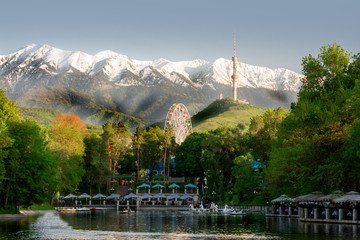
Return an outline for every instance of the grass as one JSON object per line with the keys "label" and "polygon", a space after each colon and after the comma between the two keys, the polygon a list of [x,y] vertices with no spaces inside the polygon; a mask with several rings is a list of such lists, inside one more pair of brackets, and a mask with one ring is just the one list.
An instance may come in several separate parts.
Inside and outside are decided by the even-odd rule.
{"label": "grass", "polygon": [[17,214],[18,212],[18,210],[16,206],[15,206],[9,205],[11,206],[7,206],[4,208],[0,208],[0,214]]}
{"label": "grass", "polygon": [[53,210],[54,208],[48,203],[44,203],[42,204],[36,204],[29,206],[31,207],[24,208],[20,208],[20,210],[35,210],[33,211],[40,210]]}
{"label": "grass", "polygon": [[201,132],[210,130],[226,126],[230,127],[234,127],[239,124],[243,124],[247,128],[249,124],[252,117],[263,114],[267,109],[257,107],[247,104],[234,101],[230,99],[224,99],[220,100],[217,100],[206,108],[197,114],[193,116],[193,132]]}
{"label": "grass", "polygon": [[35,204],[31,206],[26,208],[20,207],[20,209],[17,208],[16,206],[10,205],[4,208],[0,208],[0,214],[18,214],[19,212],[19,210],[34,210],[32,211],[43,210],[53,210],[54,208],[48,203],[44,203],[42,204]]}
{"label": "grass", "polygon": [[[236,102],[230,99],[223,99],[219,100],[216,100],[207,107],[192,117],[193,129],[194,132],[202,132],[226,126],[233,127],[241,123],[247,128],[252,117],[263,114],[266,110],[266,109],[239,102]],[[134,130],[136,126],[144,124],[140,120],[134,117],[106,109],[102,109],[89,116],[83,116],[87,122],[92,125],[102,125],[104,121],[109,119],[116,122],[123,121],[130,129]],[[33,119],[46,128],[60,112],[56,110],[37,108],[22,108],[21,111],[24,117]],[[164,123],[159,121],[158,125],[163,129]]]}
{"label": "grass", "polygon": [[[127,127],[133,130],[138,126],[144,125],[144,123],[139,119],[135,117],[115,111],[116,110],[101,109],[100,107],[97,109],[92,109],[93,113],[89,114],[81,114],[77,112],[73,113],[80,115],[85,122],[90,125],[97,126],[101,126],[108,120],[115,122],[124,122]],[[63,113],[57,110],[42,108],[21,108],[22,117],[23,116],[34,120],[43,127],[48,127],[54,120],[57,115]]]}

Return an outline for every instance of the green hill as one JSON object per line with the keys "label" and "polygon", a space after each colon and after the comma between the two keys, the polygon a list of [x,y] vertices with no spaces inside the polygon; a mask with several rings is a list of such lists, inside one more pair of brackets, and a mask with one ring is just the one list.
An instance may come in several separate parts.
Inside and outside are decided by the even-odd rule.
{"label": "green hill", "polygon": [[51,109],[39,108],[23,108],[23,107],[19,110],[21,110],[22,116],[26,117],[24,118],[29,118],[34,120],[39,124],[43,126],[48,126],[60,112],[56,110]]}
{"label": "green hill", "polygon": [[[140,119],[124,114],[106,109],[96,109],[91,113],[87,112],[87,115],[82,112],[73,112],[74,114],[78,114],[87,124],[91,125],[100,126],[104,124],[108,120],[116,122],[120,122],[120,121],[125,123],[129,129],[133,131],[138,125],[143,126],[144,124]],[[26,108],[22,107],[21,110],[22,115],[26,118],[30,118],[34,120],[44,127],[48,126],[55,118],[59,114],[63,112],[56,110],[52,109],[40,108]]]}
{"label": "green hill", "polygon": [[[235,102],[230,99],[223,99],[219,100],[216,100],[207,107],[192,117],[193,131],[200,132],[218,128],[224,126],[228,126],[232,127],[242,123],[247,127],[250,123],[250,119],[254,116],[263,114],[266,109],[239,102]],[[77,108],[67,109],[72,112],[81,116],[81,117],[87,124],[92,125],[100,126],[108,120],[111,120],[116,122],[123,121],[129,128],[132,132],[138,126],[145,126],[144,122],[135,117],[95,105],[87,108],[87,111],[76,109]],[[61,111],[52,109],[40,108],[20,108],[24,117],[31,118],[33,119],[43,126],[48,126]],[[158,125],[162,128],[165,122],[161,121],[153,125]],[[64,112],[69,112],[64,109]]]}
{"label": "green hill", "polygon": [[234,101],[230,99],[220,99],[222,100],[217,100],[212,103],[207,107],[192,117],[193,131],[196,132],[200,132],[218,128],[224,126],[233,127],[241,123],[248,127],[251,118],[257,115],[263,114],[266,110],[265,108],[261,108],[257,107],[244,103]]}

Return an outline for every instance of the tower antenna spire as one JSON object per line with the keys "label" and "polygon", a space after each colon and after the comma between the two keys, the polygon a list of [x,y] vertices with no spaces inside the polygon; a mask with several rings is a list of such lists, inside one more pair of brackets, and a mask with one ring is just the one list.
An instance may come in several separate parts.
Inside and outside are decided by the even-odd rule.
{"label": "tower antenna spire", "polygon": [[233,49],[234,51],[232,59],[233,63],[233,73],[232,77],[233,81],[233,97],[234,101],[237,101],[237,77],[236,68],[237,64],[236,51],[236,37],[234,32],[233,37]]}

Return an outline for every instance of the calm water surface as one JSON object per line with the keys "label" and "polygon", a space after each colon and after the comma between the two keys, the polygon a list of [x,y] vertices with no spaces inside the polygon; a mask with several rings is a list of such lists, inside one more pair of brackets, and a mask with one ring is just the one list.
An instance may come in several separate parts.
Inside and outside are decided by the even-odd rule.
{"label": "calm water surface", "polygon": [[174,210],[144,210],[131,214],[125,214],[114,211],[106,211],[94,213],[68,214],[61,214],[51,211],[39,216],[33,216],[26,219],[8,220],[0,220],[0,239],[72,239],[129,239],[133,240],[142,239],[149,239],[153,240],[160,239],[182,240],[203,239],[319,239],[360,239],[360,226],[347,225],[302,223],[295,219],[279,218],[266,218],[262,215],[252,215],[244,216],[196,214],[188,211]]}

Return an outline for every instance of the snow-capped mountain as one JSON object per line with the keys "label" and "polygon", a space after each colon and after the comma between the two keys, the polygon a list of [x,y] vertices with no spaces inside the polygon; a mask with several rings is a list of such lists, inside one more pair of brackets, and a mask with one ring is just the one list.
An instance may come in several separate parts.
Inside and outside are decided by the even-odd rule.
{"label": "snow-capped mountain", "polygon": [[[183,86],[190,85],[200,87],[205,84],[211,84],[215,82],[226,85],[232,85],[231,74],[232,76],[232,64],[231,60],[220,58],[213,62],[202,60],[172,62],[165,59],[159,59],[152,61],[144,61],[134,60],[126,56],[110,51],[103,51],[96,54],[92,55],[77,51],[76,52],[66,51],[46,45],[30,45],[14,53],[4,56],[0,56],[0,74],[2,82],[11,87],[24,78],[28,77],[27,74],[41,71],[47,74],[56,75],[67,74],[77,72],[93,77],[100,76],[109,82],[113,82],[118,86],[141,85],[154,85],[156,82],[169,80],[176,84]],[[273,69],[246,64],[240,62],[237,69],[238,77],[238,87],[263,88],[274,90],[281,90],[297,91],[301,83],[301,75],[286,69]],[[137,78],[127,78],[128,74],[137,76]],[[206,82],[200,81],[205,79],[208,80]]]}
{"label": "snow-capped mountain", "polygon": [[[63,95],[70,90],[75,95],[79,94],[85,98],[97,103],[108,104],[120,110],[127,111],[132,114],[144,111],[158,111],[159,107],[153,109],[154,102],[160,99],[162,102],[181,101],[195,105],[194,110],[213,100],[222,92],[225,96],[230,95],[232,83],[231,77],[232,73],[232,64],[231,60],[220,58],[213,62],[198,60],[173,62],[165,59],[159,59],[152,61],[141,61],[110,51],[103,51],[93,55],[77,51],[66,51],[47,45],[30,45],[13,53],[6,55],[0,55],[0,87],[6,90],[9,96],[24,105],[39,105],[44,100],[56,105],[55,93]],[[273,69],[255,66],[239,62],[237,68],[239,95],[249,99],[250,103],[256,104],[257,98],[263,98],[263,96],[253,96],[257,89],[262,91],[287,93],[291,97],[285,101],[281,96],[278,103],[270,104],[270,106],[288,106],[289,102],[294,100],[294,96],[301,85],[301,75],[286,69]],[[129,95],[131,93],[139,96]]]}

